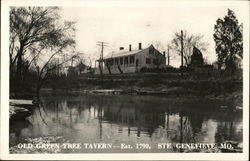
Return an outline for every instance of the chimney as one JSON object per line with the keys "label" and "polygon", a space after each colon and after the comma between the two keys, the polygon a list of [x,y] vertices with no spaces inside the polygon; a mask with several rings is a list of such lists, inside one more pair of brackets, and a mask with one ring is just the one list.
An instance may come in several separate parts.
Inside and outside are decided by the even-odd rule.
{"label": "chimney", "polygon": [[120,47],[120,50],[124,50],[124,47]]}
{"label": "chimney", "polygon": [[163,55],[166,56],[165,50],[164,52],[163,50]]}
{"label": "chimney", "polygon": [[139,43],[139,50],[141,50],[142,43]]}
{"label": "chimney", "polygon": [[129,51],[132,51],[132,47],[130,43],[129,47]]}

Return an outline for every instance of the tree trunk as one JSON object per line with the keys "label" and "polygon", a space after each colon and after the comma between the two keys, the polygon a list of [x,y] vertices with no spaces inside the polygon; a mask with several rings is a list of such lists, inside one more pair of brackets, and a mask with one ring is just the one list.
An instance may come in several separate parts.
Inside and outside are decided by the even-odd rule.
{"label": "tree trunk", "polygon": [[17,61],[17,66],[15,78],[15,92],[21,92],[22,80],[22,67],[23,63],[22,62],[22,58],[24,46],[21,42],[20,44],[20,48],[17,54],[18,54]]}
{"label": "tree trunk", "polygon": [[40,91],[43,81],[42,77],[42,73],[38,71],[38,75],[36,76],[38,76],[36,88],[36,100],[38,104],[40,101]]}
{"label": "tree trunk", "polygon": [[112,74],[111,71],[110,66],[107,66],[107,68],[110,76]]}
{"label": "tree trunk", "polygon": [[40,98],[40,87],[37,86],[36,91],[37,102],[39,102]]}
{"label": "tree trunk", "polygon": [[123,72],[121,68],[120,69],[120,65],[118,65],[118,69],[121,75],[122,73],[123,75]]}
{"label": "tree trunk", "polygon": [[42,82],[41,84],[40,80],[38,80],[36,90],[36,103],[39,103],[40,101],[40,92],[41,86]]}
{"label": "tree trunk", "polygon": [[186,57],[184,57],[185,61],[187,66],[189,66],[188,58]]}

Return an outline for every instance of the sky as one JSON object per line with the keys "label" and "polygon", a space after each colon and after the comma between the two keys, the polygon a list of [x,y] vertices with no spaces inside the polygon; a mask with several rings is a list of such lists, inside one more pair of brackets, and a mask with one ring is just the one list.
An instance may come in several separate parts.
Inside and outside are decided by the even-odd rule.
{"label": "sky", "polygon": [[[174,31],[185,30],[191,34],[200,34],[204,35],[203,41],[207,42],[209,44],[208,49],[203,55],[209,64],[216,60],[215,45],[213,38],[214,28],[215,23],[218,18],[223,18],[227,13],[228,8],[232,9],[235,13],[240,23],[244,23],[246,15],[249,11],[244,1],[234,2],[236,1],[222,1],[218,2],[214,1],[190,1],[186,2],[178,0],[176,4],[172,1],[152,1],[148,0],[134,1],[121,1],[105,1],[102,3],[90,3],[72,7],[73,6],[63,6],[61,11],[63,19],[67,20],[76,21],[76,42],[77,50],[84,53],[87,57],[91,55],[93,57],[98,58],[100,53],[100,48],[96,44],[97,41],[103,41],[108,43],[108,47],[104,47],[104,56],[113,51],[118,51],[120,47],[124,47],[127,51],[130,43],[133,49],[138,49],[138,43],[142,42],[142,48],[146,48],[153,42],[158,42],[165,48],[161,50],[167,50],[167,46],[173,38]],[[176,55],[174,51],[170,49],[171,60],[170,65],[177,67],[180,65],[180,57]]]}

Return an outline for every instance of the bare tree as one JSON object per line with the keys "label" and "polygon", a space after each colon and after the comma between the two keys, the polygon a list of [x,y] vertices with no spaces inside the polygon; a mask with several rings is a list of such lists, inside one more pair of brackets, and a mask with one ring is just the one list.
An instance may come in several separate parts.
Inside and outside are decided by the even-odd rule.
{"label": "bare tree", "polygon": [[[52,51],[59,50],[53,53],[46,53],[50,59],[49,58],[49,62],[55,55],[58,55],[54,53],[62,53],[63,49],[70,45],[74,45],[74,30],[75,32],[74,22],[68,21],[61,21],[59,13],[59,7],[11,7],[10,10],[10,59],[10,68],[16,67],[15,74],[15,81],[17,92],[19,88],[23,79],[23,63],[25,57],[31,58],[30,61],[33,62],[36,58],[42,51],[54,48]],[[31,54],[31,57],[26,55]],[[42,50],[39,53],[38,50]],[[68,44],[64,47],[62,46]]]}
{"label": "bare tree", "polygon": [[[206,51],[209,44],[202,40],[204,36],[200,34],[194,35],[195,34],[190,34],[186,31],[184,31],[183,34],[183,56],[186,66],[189,66],[191,62],[191,57],[193,52],[193,48],[194,46],[200,50],[202,51]],[[176,33],[175,31],[173,38],[171,42],[171,48],[175,50],[179,56],[180,54],[181,56],[181,33],[182,32],[178,31]]]}
{"label": "bare tree", "polygon": [[[62,46],[55,47],[47,49],[44,48],[43,50],[35,60],[34,58],[33,64],[35,67],[37,71],[37,79],[36,92],[37,98],[39,101],[40,90],[45,80],[50,72],[60,68],[60,67],[67,68],[67,66],[70,66],[72,60],[76,59],[78,56],[78,54],[74,52],[73,54],[67,54],[63,53],[69,48],[72,48],[72,43],[74,43],[75,42],[65,41],[64,44],[61,44]],[[40,57],[44,54],[41,53],[46,53],[49,52],[52,54],[48,57],[47,56],[49,55],[45,55],[45,59],[44,57],[42,58]],[[61,60],[62,61],[55,63],[51,63],[57,60]]]}
{"label": "bare tree", "polygon": [[88,63],[89,67],[92,67],[93,66],[93,62],[94,62],[96,58],[92,55],[90,55],[86,58],[88,59]]}

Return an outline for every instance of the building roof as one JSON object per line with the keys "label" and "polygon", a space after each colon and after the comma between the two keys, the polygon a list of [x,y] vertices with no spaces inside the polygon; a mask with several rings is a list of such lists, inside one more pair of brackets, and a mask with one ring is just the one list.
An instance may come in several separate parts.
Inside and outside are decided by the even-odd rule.
{"label": "building roof", "polygon": [[113,58],[125,56],[131,55],[144,51],[149,48],[154,48],[153,44],[152,46],[151,44],[149,47],[139,50],[134,50],[130,51],[122,50],[116,52],[112,52],[107,55],[102,58],[104,59]]}
{"label": "building roof", "polygon": [[112,58],[125,56],[132,55],[142,51],[146,49],[140,49],[142,50],[137,50],[127,51],[121,50],[117,52],[112,52],[102,58],[105,59]]}

